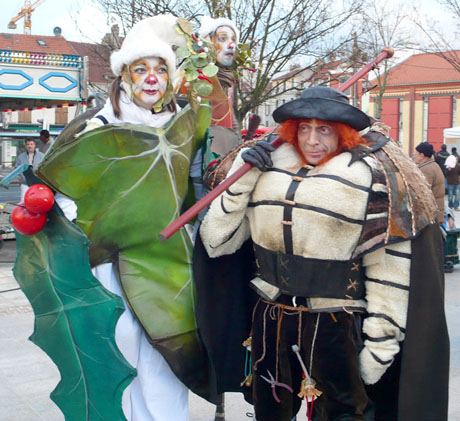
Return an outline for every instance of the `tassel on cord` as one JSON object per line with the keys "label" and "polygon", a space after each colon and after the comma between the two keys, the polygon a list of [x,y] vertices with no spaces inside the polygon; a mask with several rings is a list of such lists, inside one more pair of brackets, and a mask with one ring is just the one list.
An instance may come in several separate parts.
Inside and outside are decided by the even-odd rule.
{"label": "tassel on cord", "polygon": [[[296,355],[302,368],[303,372],[303,378],[298,396],[302,399],[305,397],[307,408],[307,420],[312,421],[314,401],[320,396],[321,396],[322,392],[316,389],[316,382],[311,378],[307,369],[300,355],[300,332],[298,340],[299,345],[292,345],[291,349]],[[316,323],[314,335],[312,343],[310,359],[310,373],[312,370],[313,351],[319,324],[319,317],[320,313],[318,313],[318,317]]]}
{"label": "tassel on cord", "polygon": [[252,341],[252,337],[247,338],[242,344],[242,346],[246,348],[245,370],[244,374],[245,378],[244,379],[240,384],[241,388],[243,386],[250,387],[252,383],[252,356],[251,349]]}

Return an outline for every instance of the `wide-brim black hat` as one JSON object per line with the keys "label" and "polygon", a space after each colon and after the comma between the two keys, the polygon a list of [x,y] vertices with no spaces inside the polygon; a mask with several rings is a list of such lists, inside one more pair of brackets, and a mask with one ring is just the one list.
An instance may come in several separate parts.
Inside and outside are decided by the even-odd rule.
{"label": "wide-brim black hat", "polygon": [[357,108],[349,104],[348,97],[339,90],[327,87],[310,87],[303,91],[300,98],[289,102],[281,106],[274,111],[273,116],[274,120],[278,123],[291,119],[319,119],[344,123],[357,130],[360,131],[370,126],[370,117]]}

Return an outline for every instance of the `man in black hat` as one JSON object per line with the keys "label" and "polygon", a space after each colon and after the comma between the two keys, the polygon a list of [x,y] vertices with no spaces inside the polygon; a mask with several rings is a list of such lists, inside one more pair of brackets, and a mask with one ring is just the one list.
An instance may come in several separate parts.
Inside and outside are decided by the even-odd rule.
{"label": "man in black hat", "polygon": [[[348,103],[348,98],[338,90],[315,86],[304,91],[300,98],[283,105],[273,113],[280,126],[277,132],[286,142],[275,151],[270,144],[262,142],[238,154],[229,175],[248,162],[255,166],[213,202],[203,222],[195,253],[195,275],[199,286],[204,278],[210,278],[218,303],[207,316],[214,321],[208,325],[203,310],[197,310],[203,340],[214,363],[219,392],[238,389],[232,381],[238,371],[238,348],[233,349],[245,329],[252,339],[245,342],[252,358],[245,361],[245,385],[251,387],[249,399],[254,402],[257,421],[289,421],[298,412],[303,398],[308,400],[308,420],[363,420],[380,419],[409,421],[447,418],[448,338],[443,306],[442,250],[435,202],[416,166],[393,141],[374,131],[361,138],[358,133],[370,125],[368,116]],[[249,277],[251,286],[259,297],[251,315],[252,327],[248,327],[239,315],[246,314],[249,291],[238,279],[242,267],[251,268],[246,262],[251,248],[254,252],[255,267]],[[234,321],[218,341],[213,339],[213,331],[219,331],[216,322],[230,323]],[[202,245],[214,262],[210,271],[198,256]],[[198,287],[199,304],[204,294]],[[229,358],[236,364],[230,369]],[[205,297],[213,303],[210,293]]]}

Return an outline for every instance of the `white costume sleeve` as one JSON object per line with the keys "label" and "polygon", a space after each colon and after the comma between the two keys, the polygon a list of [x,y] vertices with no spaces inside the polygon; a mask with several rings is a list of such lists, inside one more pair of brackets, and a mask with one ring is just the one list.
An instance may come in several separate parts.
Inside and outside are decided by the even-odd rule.
{"label": "white costume sleeve", "polygon": [[[251,170],[238,180],[220,196],[213,201],[208,212],[205,217],[201,226],[200,232],[203,243],[210,257],[218,257],[224,255],[233,253],[240,248],[243,243],[250,237],[250,230],[246,212],[250,197],[262,172],[256,168],[252,168]],[[245,163],[240,156],[244,149],[238,154],[227,176],[229,176],[239,169]]]}
{"label": "white costume sleeve", "polygon": [[60,193],[56,193],[55,198],[56,203],[57,203],[63,212],[66,218],[70,221],[74,221],[77,217],[77,207],[74,201],[66,196]]}
{"label": "white costume sleeve", "polygon": [[85,128],[80,134],[86,133],[87,132],[98,128],[104,125],[104,124],[100,119],[96,118],[92,118],[92,119],[88,121],[86,126]]}
{"label": "white costume sleeve", "polygon": [[370,253],[363,258],[363,264],[366,270],[366,295],[368,316],[363,323],[363,332],[366,336],[365,345],[360,355],[361,376],[366,384],[373,384],[378,381],[393,361],[400,348],[399,343],[404,340],[407,314],[410,282],[411,252],[411,241],[405,241]]}

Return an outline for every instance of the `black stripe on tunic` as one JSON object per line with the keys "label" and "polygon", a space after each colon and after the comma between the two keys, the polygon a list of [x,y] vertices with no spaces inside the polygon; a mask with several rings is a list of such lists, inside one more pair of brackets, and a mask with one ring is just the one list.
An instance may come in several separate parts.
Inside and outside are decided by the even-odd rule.
{"label": "black stripe on tunic", "polygon": [[394,336],[389,336],[375,337],[371,337],[367,335],[365,335],[365,339],[370,341],[373,342],[379,343],[382,342],[389,340],[394,339]]}
{"label": "black stripe on tunic", "polygon": [[389,249],[385,249],[385,253],[386,253],[390,255],[398,257],[407,259],[411,259],[411,254],[397,251]]}
{"label": "black stripe on tunic", "polygon": [[301,176],[302,178],[302,175],[297,174],[283,169],[271,167],[272,168],[267,169],[267,172],[276,172],[286,174],[290,176]]}
{"label": "black stripe on tunic", "polygon": [[370,193],[372,192],[371,188],[364,186],[356,184],[344,178],[335,175],[325,174],[316,174],[318,175],[313,175],[306,177],[309,178],[325,178],[333,180],[341,183],[348,186],[365,192]]}
{"label": "black stripe on tunic", "polygon": [[368,317],[382,318],[383,319],[387,321],[396,327],[403,333],[405,333],[405,329],[399,326],[392,318],[385,314],[381,313],[368,313]]}
{"label": "black stripe on tunic", "polygon": [[[283,227],[283,234],[285,249],[285,254],[293,254],[292,225],[284,224]],[[299,181],[292,179],[285,196],[285,199],[291,201],[295,201],[295,195],[297,190],[299,186],[302,181]],[[283,216],[283,221],[292,222],[292,215],[293,207],[296,207],[296,205],[292,205],[282,202],[284,207]],[[296,175],[298,177],[304,178],[309,170],[306,168],[300,168]]]}
{"label": "black stripe on tunic", "polygon": [[222,194],[221,199],[221,207],[224,213],[226,214],[230,214],[231,212],[226,209],[224,205],[224,197]]}
{"label": "black stripe on tunic", "polygon": [[364,225],[364,221],[351,218],[346,216],[326,209],[304,204],[296,203],[296,205],[286,205],[283,201],[267,200],[261,200],[263,201],[251,202],[248,205],[248,207],[266,206],[289,206],[292,208],[296,208],[300,209],[309,210],[326,215],[351,223],[360,225]]}
{"label": "black stripe on tunic", "polygon": [[234,193],[229,190],[231,189],[227,189],[226,192],[229,196],[238,196],[242,194],[242,192],[238,193]]}
{"label": "black stripe on tunic", "polygon": [[241,227],[242,221],[235,230],[230,234],[228,238],[218,245],[216,246],[212,246],[210,243],[209,246],[212,250],[213,249],[217,248],[231,240],[236,233],[239,229]]}
{"label": "black stripe on tunic", "polygon": [[371,351],[370,352],[370,353],[376,362],[377,362],[382,365],[386,365],[390,364],[393,360],[393,359],[385,361],[380,359],[380,358]]}
{"label": "black stripe on tunic", "polygon": [[403,285],[389,281],[376,279],[370,278],[368,278],[367,281],[370,282],[377,283],[383,285],[401,289],[409,291],[409,287],[405,285]]}

